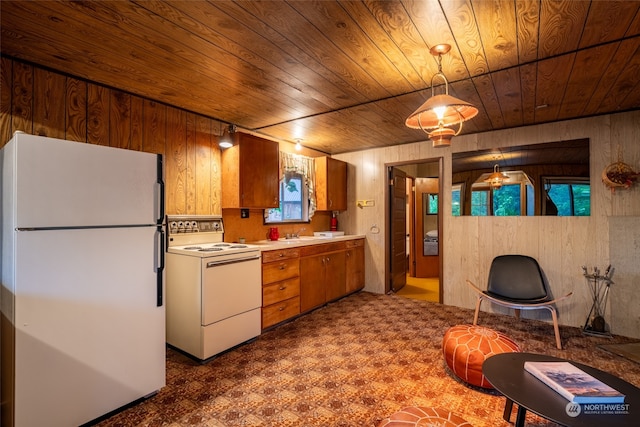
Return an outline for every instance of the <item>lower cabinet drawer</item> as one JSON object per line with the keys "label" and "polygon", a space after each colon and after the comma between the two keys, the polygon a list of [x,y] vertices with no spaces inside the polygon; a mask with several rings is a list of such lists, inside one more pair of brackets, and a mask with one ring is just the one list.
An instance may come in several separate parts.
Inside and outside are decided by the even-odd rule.
{"label": "lower cabinet drawer", "polygon": [[271,263],[263,264],[262,269],[262,284],[269,284],[290,278],[299,276],[299,259],[289,259]]}
{"label": "lower cabinet drawer", "polygon": [[264,329],[297,315],[300,313],[300,301],[299,296],[296,296],[287,300],[268,306],[262,308],[262,328]]}
{"label": "lower cabinet drawer", "polygon": [[298,276],[294,278],[285,280],[272,284],[264,286],[263,291],[262,306],[267,306],[298,296],[300,292],[300,280]]}

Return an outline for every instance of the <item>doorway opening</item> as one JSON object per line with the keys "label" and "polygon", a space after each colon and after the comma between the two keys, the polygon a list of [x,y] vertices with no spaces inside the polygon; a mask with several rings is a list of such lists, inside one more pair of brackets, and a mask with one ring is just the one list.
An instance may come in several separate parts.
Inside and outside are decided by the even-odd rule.
{"label": "doorway opening", "polygon": [[442,246],[440,237],[442,233],[442,174],[442,158],[414,162],[387,165],[389,179],[388,200],[388,269],[387,292],[393,292],[401,296],[438,302],[442,303]]}

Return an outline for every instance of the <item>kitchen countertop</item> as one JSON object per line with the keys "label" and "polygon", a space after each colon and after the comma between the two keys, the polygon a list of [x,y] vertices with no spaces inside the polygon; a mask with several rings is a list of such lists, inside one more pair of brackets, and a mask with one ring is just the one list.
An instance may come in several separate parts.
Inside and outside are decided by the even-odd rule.
{"label": "kitchen countertop", "polygon": [[321,244],[342,241],[352,240],[365,238],[365,235],[346,235],[342,236],[331,237],[333,238],[307,236],[301,236],[297,238],[289,238],[291,239],[282,238],[276,241],[265,240],[246,242],[249,244],[260,246],[260,250],[263,251],[274,250],[287,248]]}

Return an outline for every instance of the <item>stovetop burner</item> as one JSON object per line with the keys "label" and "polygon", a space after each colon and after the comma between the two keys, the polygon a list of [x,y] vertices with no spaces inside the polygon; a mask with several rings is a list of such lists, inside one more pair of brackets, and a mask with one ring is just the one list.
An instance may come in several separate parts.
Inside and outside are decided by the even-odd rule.
{"label": "stovetop burner", "polygon": [[260,253],[260,247],[256,245],[224,241],[224,230],[221,216],[175,216],[167,216],[167,252],[194,257],[220,259],[224,258],[254,256]]}

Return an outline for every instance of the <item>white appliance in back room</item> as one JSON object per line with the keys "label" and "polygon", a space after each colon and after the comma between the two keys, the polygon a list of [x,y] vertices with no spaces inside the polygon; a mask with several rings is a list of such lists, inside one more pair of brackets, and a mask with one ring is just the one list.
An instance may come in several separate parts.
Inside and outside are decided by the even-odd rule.
{"label": "white appliance in back room", "polygon": [[16,133],[0,152],[2,172],[2,279],[1,298],[2,320],[2,408],[2,425],[22,427],[39,426],[76,426],[89,422],[136,400],[155,393],[165,385],[165,309],[163,301],[164,234],[162,229],[164,194],[162,159],[159,155]]}

